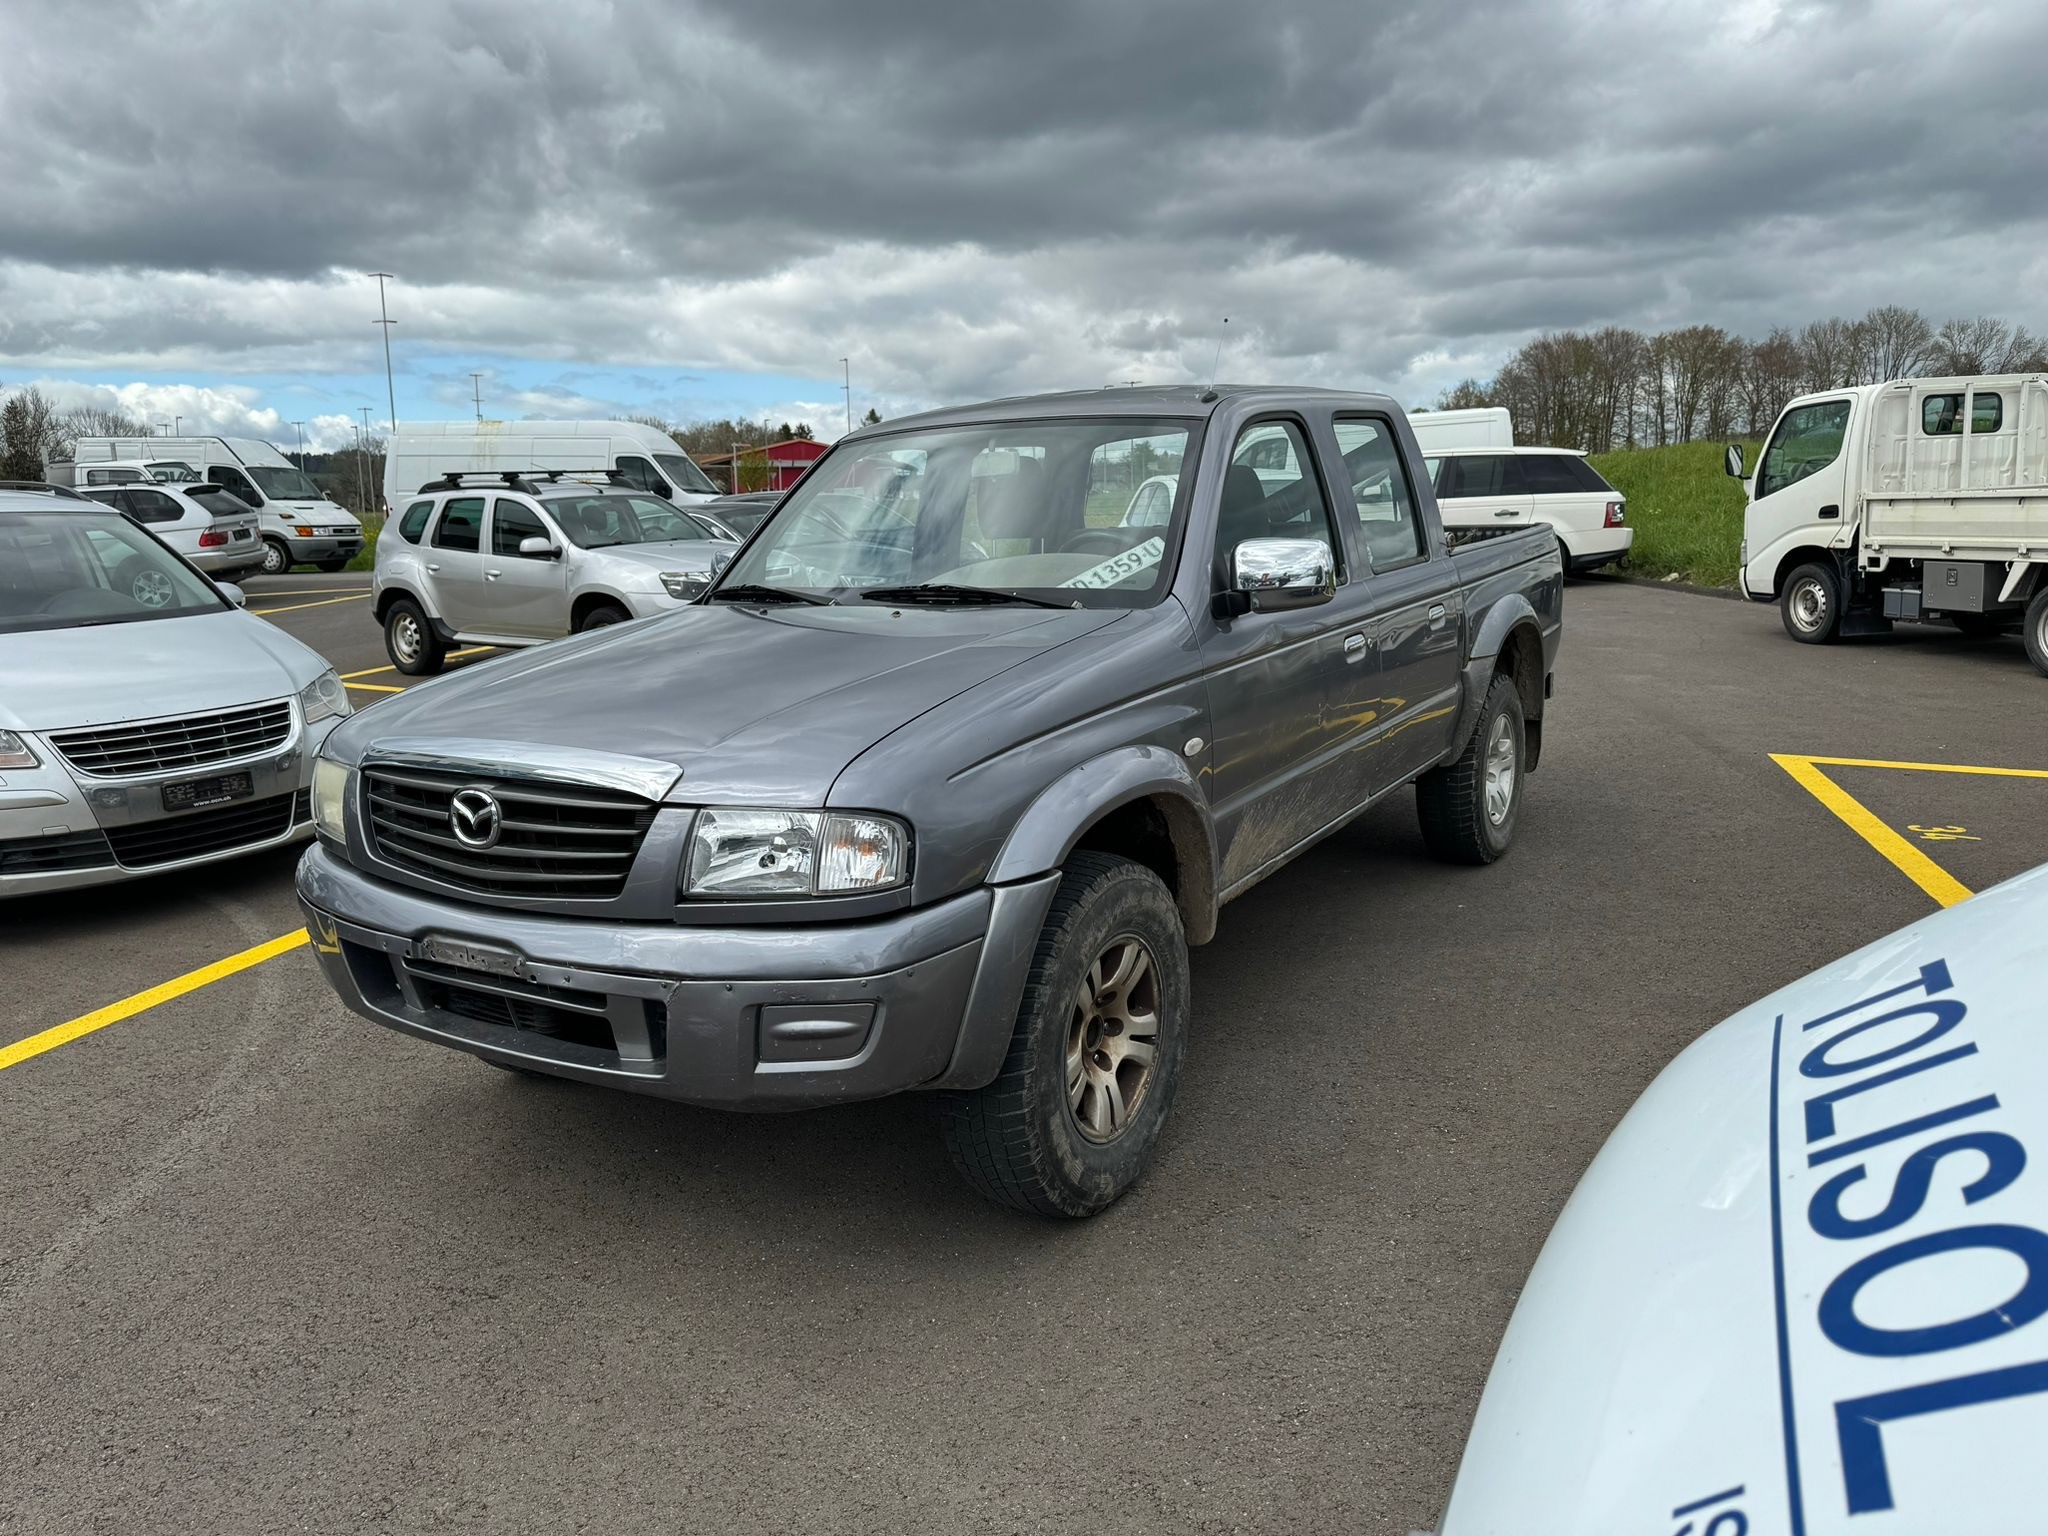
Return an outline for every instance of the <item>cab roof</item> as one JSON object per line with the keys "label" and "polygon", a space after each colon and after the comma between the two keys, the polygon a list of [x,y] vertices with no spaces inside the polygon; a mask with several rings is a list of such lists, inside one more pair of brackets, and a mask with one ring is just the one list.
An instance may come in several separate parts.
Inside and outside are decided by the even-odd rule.
{"label": "cab roof", "polygon": [[1383,394],[1298,386],[1185,384],[1181,385],[1118,387],[1009,397],[920,413],[857,429],[850,438],[885,435],[905,428],[979,424],[1067,417],[1107,416],[1207,418],[1228,401],[1271,406],[1349,404],[1382,412],[1401,413],[1401,407]]}

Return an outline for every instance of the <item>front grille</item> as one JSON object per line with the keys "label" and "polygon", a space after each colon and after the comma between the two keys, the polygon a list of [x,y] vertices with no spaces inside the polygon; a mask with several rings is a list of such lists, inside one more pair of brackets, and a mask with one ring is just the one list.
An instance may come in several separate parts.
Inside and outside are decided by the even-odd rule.
{"label": "front grille", "polygon": [[119,862],[126,868],[140,869],[267,842],[282,836],[293,825],[294,813],[305,791],[216,808],[108,829],[105,834]]}
{"label": "front grille", "polygon": [[95,831],[50,835],[20,839],[0,840],[0,876],[62,872],[105,867],[113,864],[113,856],[104,833]]}
{"label": "front grille", "polygon": [[[657,807],[634,795],[604,789],[507,780],[370,764],[363,770],[368,824],[374,851],[392,865],[417,875],[487,895],[550,898],[611,899],[621,893]],[[450,806],[455,793],[466,788],[486,788],[501,804],[500,836],[495,846],[471,848],[455,838]]]}
{"label": "front grille", "polygon": [[230,761],[281,747],[291,738],[292,716],[290,701],[280,700],[228,711],[51,733],[50,740],[67,764],[79,772],[104,778],[143,775]]}
{"label": "front grille", "polygon": [[404,963],[428,1012],[446,1013],[469,1022],[520,1029],[595,1050],[616,1054],[616,1042],[607,1013],[607,998],[602,994],[507,977],[488,976],[413,958]]}

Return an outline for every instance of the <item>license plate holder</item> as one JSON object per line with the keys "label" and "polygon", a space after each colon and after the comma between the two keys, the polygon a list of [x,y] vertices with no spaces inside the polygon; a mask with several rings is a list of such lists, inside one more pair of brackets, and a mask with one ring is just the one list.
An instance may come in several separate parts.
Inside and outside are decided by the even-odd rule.
{"label": "license plate holder", "polygon": [[163,807],[166,812],[182,812],[202,810],[252,797],[254,793],[252,776],[247,770],[197,779],[163,784],[160,791]]}
{"label": "license plate holder", "polygon": [[434,963],[484,974],[525,980],[524,961],[516,952],[498,947],[434,935],[421,938],[418,947],[418,957]]}

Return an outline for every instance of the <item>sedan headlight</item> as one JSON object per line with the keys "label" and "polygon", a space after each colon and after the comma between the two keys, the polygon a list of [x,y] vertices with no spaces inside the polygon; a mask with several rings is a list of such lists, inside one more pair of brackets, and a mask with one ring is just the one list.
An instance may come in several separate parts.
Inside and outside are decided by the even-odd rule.
{"label": "sedan headlight", "polygon": [[670,597],[680,601],[692,601],[703,592],[709,580],[705,576],[678,572],[662,572],[658,578],[663,588]]}
{"label": "sedan headlight", "polygon": [[310,799],[313,823],[318,833],[338,843],[345,843],[344,809],[353,781],[354,769],[342,763],[322,757],[315,757]]}
{"label": "sedan headlight", "polygon": [[25,769],[39,766],[39,760],[20,735],[10,731],[0,730],[0,769]]}
{"label": "sedan headlight", "polygon": [[701,811],[695,820],[685,880],[687,895],[719,898],[797,897],[881,891],[900,885],[907,878],[910,860],[910,830],[895,819],[869,813],[832,813],[720,808]]}
{"label": "sedan headlight", "polygon": [[342,683],[334,669],[330,669],[301,691],[299,697],[305,722],[309,724],[334,716],[347,716],[353,712],[353,706]]}

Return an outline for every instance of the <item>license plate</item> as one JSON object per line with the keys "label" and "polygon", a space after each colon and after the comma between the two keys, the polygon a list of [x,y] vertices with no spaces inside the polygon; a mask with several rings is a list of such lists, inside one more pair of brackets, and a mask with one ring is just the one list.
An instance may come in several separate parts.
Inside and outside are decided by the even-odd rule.
{"label": "license plate", "polygon": [[185,811],[205,809],[253,796],[253,783],[249,772],[237,772],[208,778],[165,784],[160,790],[165,811]]}
{"label": "license plate", "polygon": [[520,956],[513,951],[430,935],[420,942],[420,957],[430,961],[458,968],[507,977],[521,977],[523,963]]}

